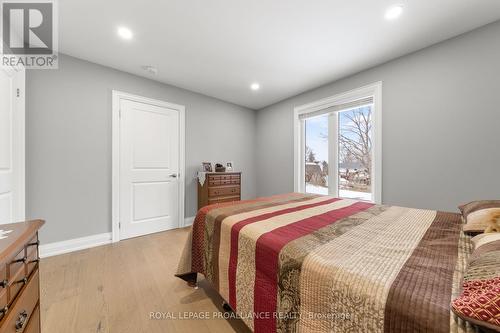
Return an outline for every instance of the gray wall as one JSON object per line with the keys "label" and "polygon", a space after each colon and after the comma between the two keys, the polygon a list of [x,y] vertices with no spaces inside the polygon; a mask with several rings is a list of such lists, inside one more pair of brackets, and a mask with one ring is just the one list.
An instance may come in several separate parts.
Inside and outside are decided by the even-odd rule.
{"label": "gray wall", "polygon": [[500,102],[500,21],[472,32],[358,74],[286,100],[257,112],[257,195],[268,195],[293,191],[293,107],[330,96],[378,81],[383,81],[383,203],[453,211],[459,203],[484,198],[500,198]]}
{"label": "gray wall", "polygon": [[243,198],[293,191],[293,107],[378,81],[383,81],[383,203],[430,209],[455,210],[456,205],[470,200],[500,197],[500,137],[499,133],[500,115],[500,21],[467,34],[281,102],[257,112],[185,90],[128,74],[67,56],[61,56],[59,70],[27,71],[27,216],[45,218],[48,222],[41,232],[42,242],[49,243],[111,231],[111,90],[115,89],[179,104],[186,105],[186,217],[194,216],[196,211],[196,182],[192,177],[202,161],[233,160],[237,168],[243,171]]}
{"label": "gray wall", "polygon": [[60,59],[59,70],[28,70],[26,100],[27,164],[26,177],[27,187],[27,217],[32,218],[45,218],[48,222],[41,232],[42,243],[59,241],[107,232],[111,231],[111,94],[113,89],[158,99],[186,106],[186,217],[194,216],[197,209],[196,181],[192,178],[202,161],[234,161],[235,167],[243,172],[242,196],[250,199],[256,194],[255,147],[256,115],[254,111],[182,89],[163,84],[74,58],[62,55]]}

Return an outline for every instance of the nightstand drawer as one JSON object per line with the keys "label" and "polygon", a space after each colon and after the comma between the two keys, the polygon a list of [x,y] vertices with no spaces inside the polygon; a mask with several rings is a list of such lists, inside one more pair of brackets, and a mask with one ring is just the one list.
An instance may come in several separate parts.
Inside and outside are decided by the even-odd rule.
{"label": "nightstand drawer", "polygon": [[240,193],[240,187],[238,186],[230,186],[226,187],[219,187],[209,188],[209,197],[225,196],[230,195],[239,195]]}

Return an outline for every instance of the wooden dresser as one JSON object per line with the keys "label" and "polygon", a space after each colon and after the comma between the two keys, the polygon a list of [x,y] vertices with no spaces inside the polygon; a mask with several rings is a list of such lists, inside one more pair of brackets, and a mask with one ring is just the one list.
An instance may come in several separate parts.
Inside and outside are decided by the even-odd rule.
{"label": "wooden dresser", "polygon": [[6,234],[1,233],[0,236],[8,236],[0,240],[0,333],[40,333],[39,276],[38,267],[39,263],[38,240],[38,231],[45,221],[35,220],[26,222],[0,225],[2,231],[12,230]]}
{"label": "wooden dresser", "polygon": [[206,173],[205,181],[202,187],[198,181],[198,209],[210,204],[235,201],[241,200],[241,172],[220,172],[222,173],[213,172],[211,173]]}

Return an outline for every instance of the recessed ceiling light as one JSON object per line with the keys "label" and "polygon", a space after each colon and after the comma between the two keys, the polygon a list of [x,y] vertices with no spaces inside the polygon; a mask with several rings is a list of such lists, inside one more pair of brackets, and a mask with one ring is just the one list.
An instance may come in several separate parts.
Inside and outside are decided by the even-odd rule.
{"label": "recessed ceiling light", "polygon": [[403,11],[403,6],[401,5],[393,5],[386,10],[385,14],[385,18],[388,20],[394,20],[400,17]]}
{"label": "recessed ceiling light", "polygon": [[252,83],[250,87],[252,89],[250,90],[256,91],[260,89],[260,84],[258,83]]}
{"label": "recessed ceiling light", "polygon": [[129,40],[132,39],[133,35],[132,31],[128,28],[121,26],[123,27],[119,27],[117,31],[118,35],[123,39]]}

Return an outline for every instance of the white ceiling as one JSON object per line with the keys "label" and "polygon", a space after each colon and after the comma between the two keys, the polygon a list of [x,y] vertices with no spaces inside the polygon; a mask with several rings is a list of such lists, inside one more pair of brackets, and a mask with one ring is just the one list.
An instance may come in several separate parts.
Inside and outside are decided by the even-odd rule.
{"label": "white ceiling", "polygon": [[[500,0],[239,0],[59,0],[59,15],[60,52],[97,63],[215,97],[254,109],[258,109],[310,89],[417,50],[500,19]],[[396,2],[404,5],[404,13],[397,21],[384,20],[384,11]],[[120,24],[129,27],[135,34],[131,41],[121,40],[115,32]],[[156,66],[159,72],[155,77],[140,68],[144,65]],[[260,82],[261,90],[255,93],[249,89],[251,82]]]}

